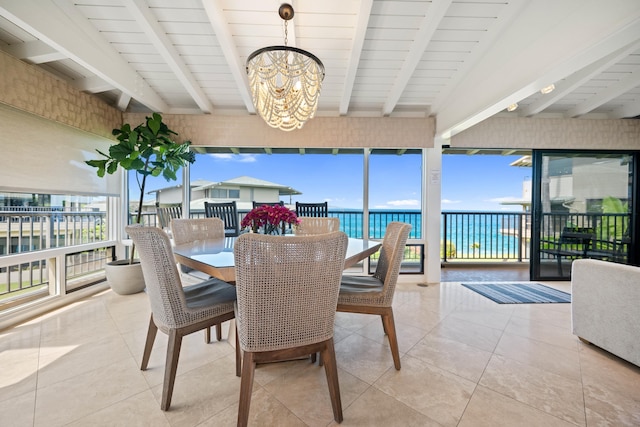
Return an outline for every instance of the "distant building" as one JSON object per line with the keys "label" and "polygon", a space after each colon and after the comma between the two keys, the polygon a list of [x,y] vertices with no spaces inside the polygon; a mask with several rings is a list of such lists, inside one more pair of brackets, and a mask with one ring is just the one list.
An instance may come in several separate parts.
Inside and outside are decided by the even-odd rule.
{"label": "distant building", "polygon": [[[223,202],[236,201],[239,210],[250,210],[253,206],[253,201],[266,202],[279,202],[283,197],[286,204],[288,195],[290,204],[291,196],[303,194],[291,187],[247,176],[242,176],[227,181],[215,182],[204,180],[191,181],[191,198],[190,211],[204,210],[204,202]],[[148,209],[152,206],[164,206],[182,204],[182,184],[151,191],[147,194],[155,194],[155,200],[146,202],[144,206]]]}

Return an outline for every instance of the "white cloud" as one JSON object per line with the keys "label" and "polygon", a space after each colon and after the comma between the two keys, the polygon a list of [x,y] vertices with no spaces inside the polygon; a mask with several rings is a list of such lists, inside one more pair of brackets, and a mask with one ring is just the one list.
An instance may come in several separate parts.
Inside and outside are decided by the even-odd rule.
{"label": "white cloud", "polygon": [[258,161],[255,154],[237,154],[239,155],[228,153],[217,153],[215,154],[210,154],[210,156],[218,160],[227,161],[232,161],[244,163],[250,163]]}
{"label": "white cloud", "polygon": [[442,205],[449,204],[458,204],[462,202],[458,200],[456,200],[442,199],[441,202]]}
{"label": "white cloud", "polygon": [[403,200],[397,200],[389,201],[385,204],[397,207],[399,206],[402,207],[419,207],[420,205],[420,201],[416,199],[407,199]]}

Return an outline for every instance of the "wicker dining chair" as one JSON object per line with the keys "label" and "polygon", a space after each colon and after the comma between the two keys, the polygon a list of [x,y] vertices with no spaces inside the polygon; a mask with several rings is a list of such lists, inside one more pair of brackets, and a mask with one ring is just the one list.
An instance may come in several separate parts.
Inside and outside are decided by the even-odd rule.
{"label": "wicker dining chair", "polygon": [[[172,219],[170,225],[174,244],[178,245],[204,239],[224,239],[225,235],[224,222],[218,218],[192,218],[190,219]],[[198,271],[182,265],[180,265],[182,272],[200,280],[209,280],[210,276]],[[216,337],[219,342],[222,337],[222,328],[220,323],[216,327]],[[205,340],[208,344],[211,341],[210,328],[207,328],[205,334]]]}
{"label": "wicker dining chair", "polygon": [[158,218],[159,227],[166,230],[169,229],[171,220],[182,217],[182,208],[179,204],[175,206],[159,207],[156,208],[156,211]]}
{"label": "wicker dining chair", "polygon": [[306,203],[296,202],[296,215],[299,217],[328,217],[328,202],[314,203]]}
{"label": "wicker dining chair", "polygon": [[252,204],[253,208],[260,207],[265,205],[270,206],[284,206],[284,202],[283,201],[273,202],[265,202],[253,201]]}
{"label": "wicker dining chair", "polygon": [[330,217],[301,217],[298,224],[294,228],[294,235],[309,235],[330,233],[336,231],[340,231],[340,222],[339,218]]}
{"label": "wicker dining chair", "polygon": [[230,202],[221,202],[217,203],[207,202],[204,203],[205,211],[205,216],[208,218],[219,218],[224,222],[225,230],[225,236],[229,237],[238,236],[240,233],[239,220],[236,201]]}
{"label": "wicker dining chair", "polygon": [[[182,340],[184,336],[234,318],[234,303],[236,299],[235,287],[218,279],[213,278],[202,283],[183,287],[168,236],[164,231],[156,227],[147,227],[140,225],[132,225],[124,228],[132,239],[138,252],[143,272],[152,312],[149,325],[140,369],[146,371],[158,328],[169,336],[168,340],[161,405],[161,409],[166,411],[170,407]],[[236,374],[240,375],[240,354],[236,337]]]}
{"label": "wicker dining chair", "polygon": [[341,283],[337,309],[338,312],[344,312],[381,315],[384,332],[388,337],[395,368],[400,371],[401,366],[392,305],[396,285],[407,239],[412,225],[400,222],[390,222],[385,231],[376,270],[372,276],[343,275]]}
{"label": "wicker dining chair", "polygon": [[348,241],[347,235],[341,231],[328,234],[286,237],[249,233],[239,236],[235,244],[236,287],[237,291],[236,322],[240,348],[243,352],[241,387],[237,426],[247,426],[255,367],[259,363],[285,360],[320,352],[324,366],[335,420],[340,423],[343,419],[333,338],[334,324],[339,287]]}

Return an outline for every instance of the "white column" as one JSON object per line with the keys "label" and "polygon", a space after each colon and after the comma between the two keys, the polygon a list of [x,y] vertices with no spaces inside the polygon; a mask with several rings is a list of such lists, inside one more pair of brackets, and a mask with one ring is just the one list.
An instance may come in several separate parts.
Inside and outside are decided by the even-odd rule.
{"label": "white column", "polygon": [[426,171],[423,178],[426,182],[423,183],[424,192],[423,203],[423,220],[422,225],[426,243],[425,252],[425,274],[427,283],[436,283],[440,282],[440,239],[441,217],[441,188],[442,166],[442,146],[445,141],[437,136],[434,140],[434,148],[427,148],[423,157],[423,170]]}

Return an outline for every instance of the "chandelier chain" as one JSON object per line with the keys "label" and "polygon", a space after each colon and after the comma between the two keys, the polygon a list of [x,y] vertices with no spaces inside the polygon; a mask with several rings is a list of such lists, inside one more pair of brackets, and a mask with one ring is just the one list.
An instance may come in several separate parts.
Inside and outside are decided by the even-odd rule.
{"label": "chandelier chain", "polygon": [[284,41],[284,45],[287,46],[288,44],[288,22],[286,19],[284,22],[284,35],[285,33]]}

